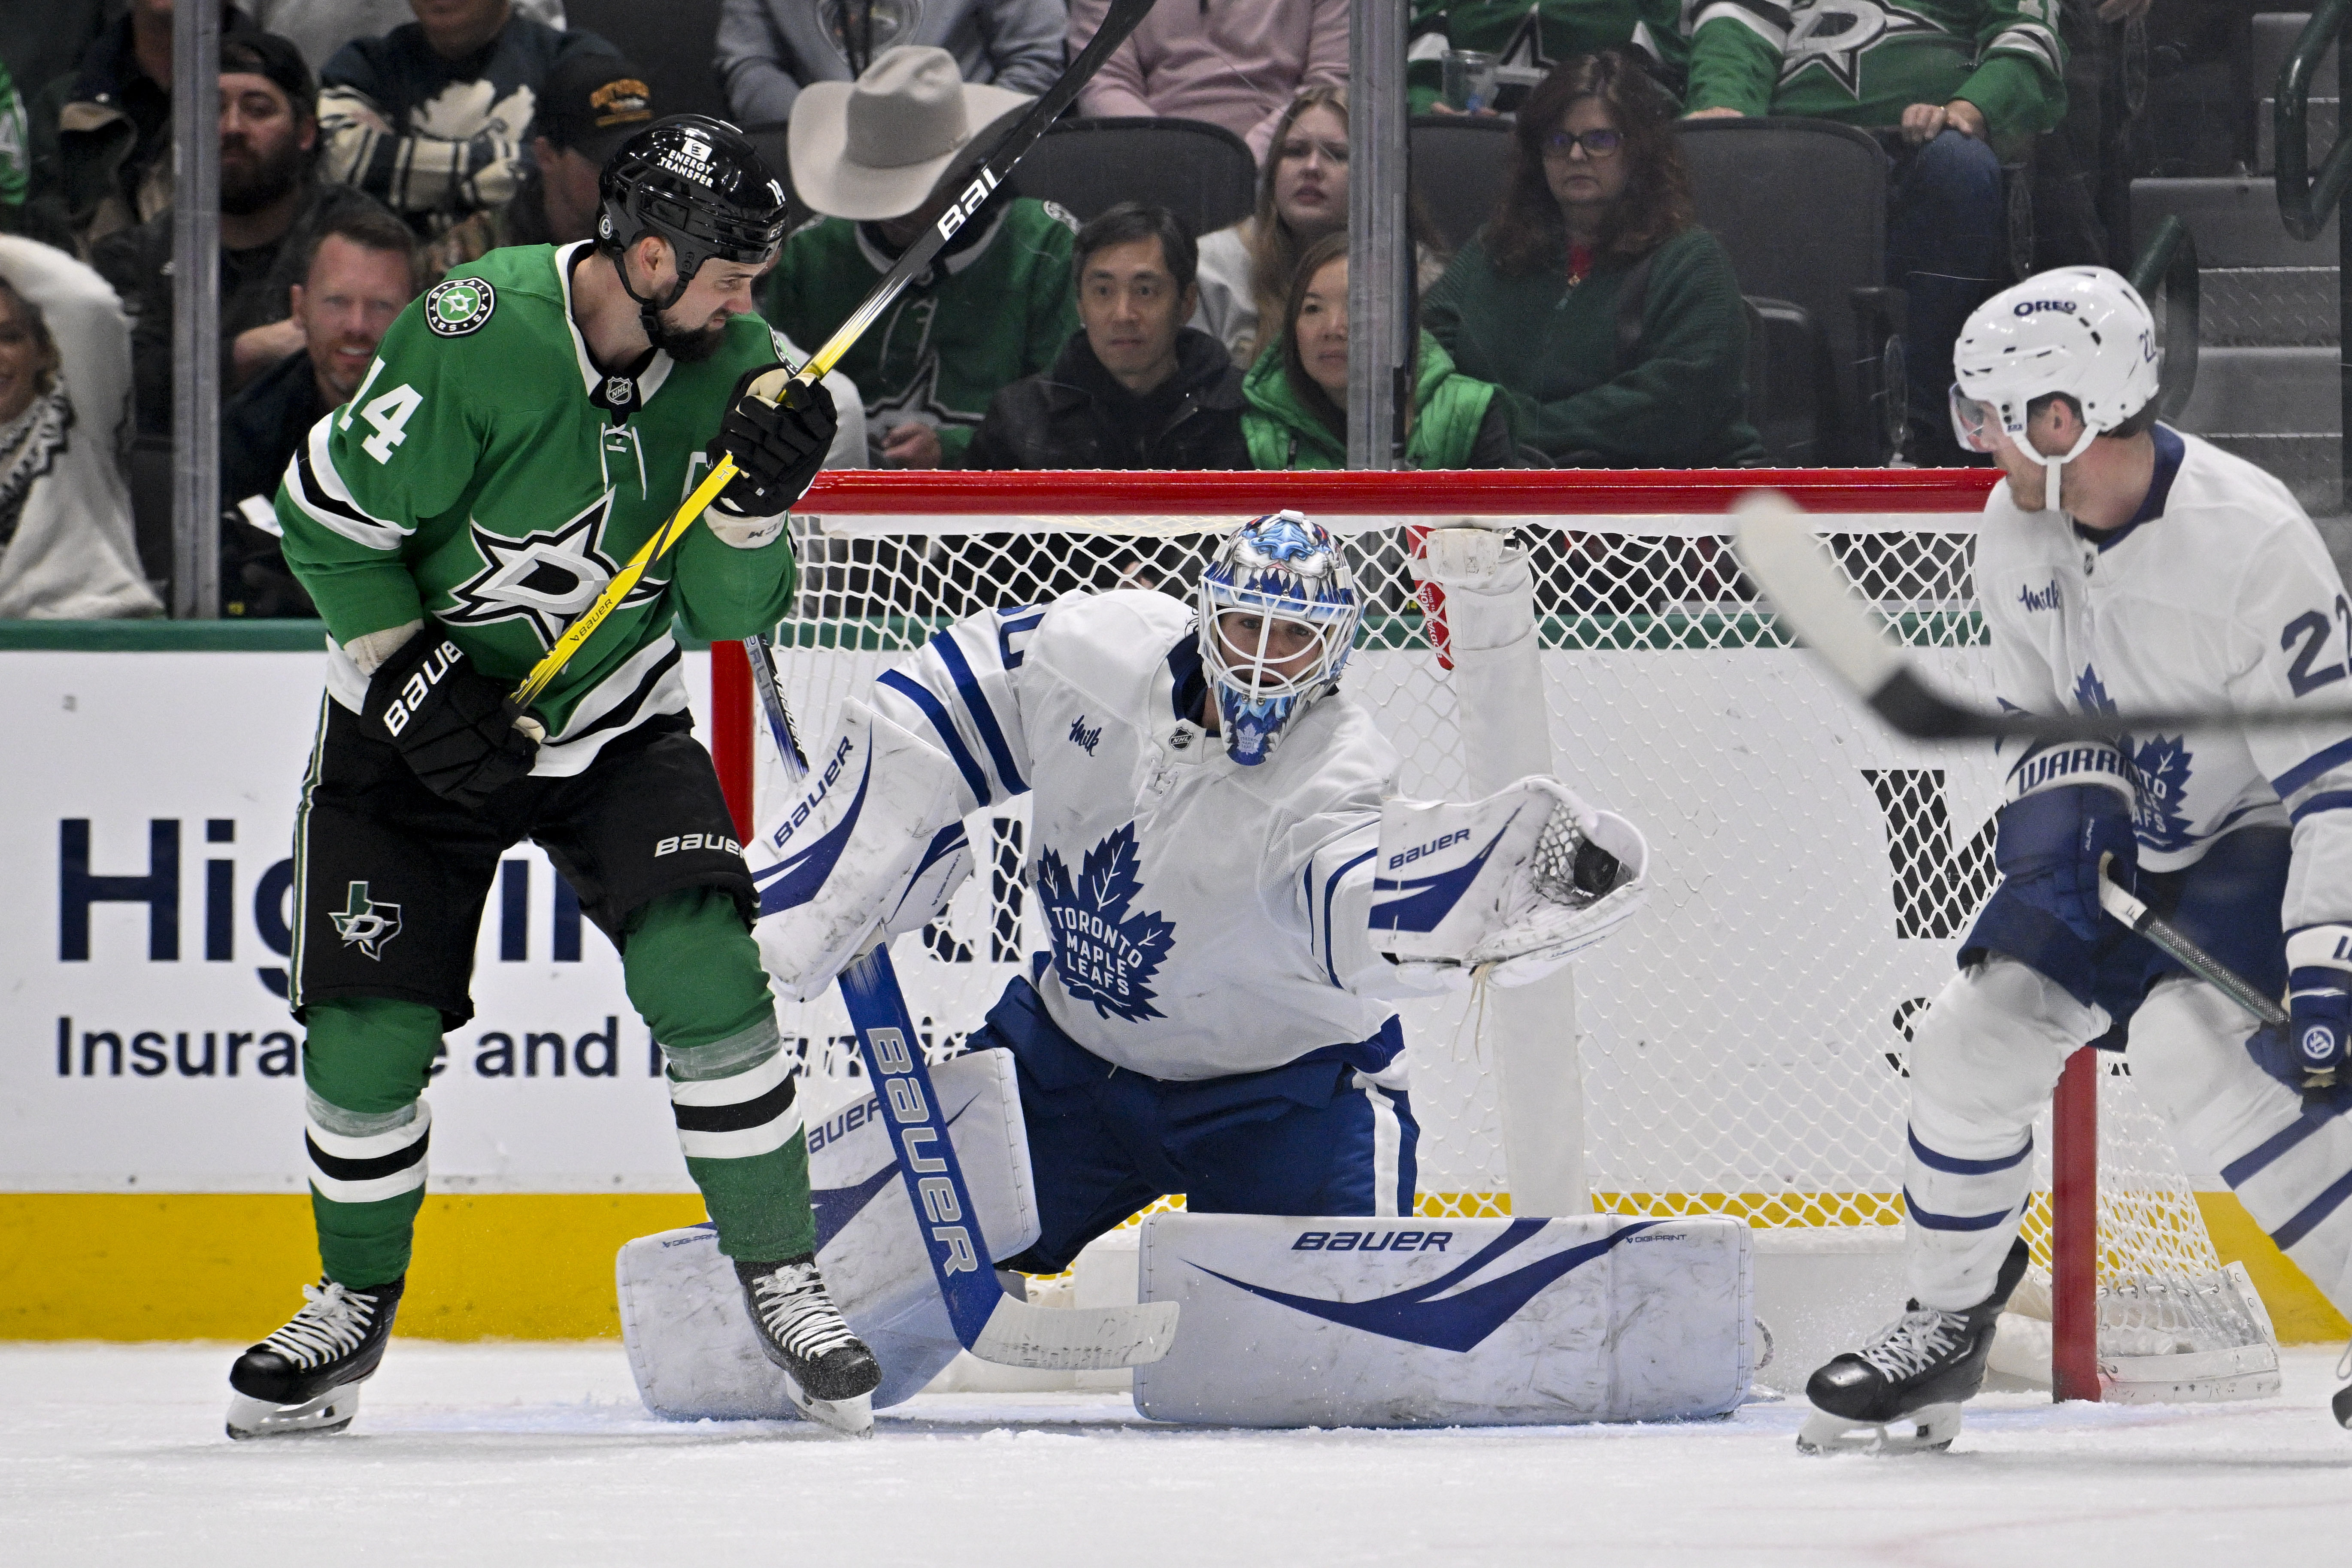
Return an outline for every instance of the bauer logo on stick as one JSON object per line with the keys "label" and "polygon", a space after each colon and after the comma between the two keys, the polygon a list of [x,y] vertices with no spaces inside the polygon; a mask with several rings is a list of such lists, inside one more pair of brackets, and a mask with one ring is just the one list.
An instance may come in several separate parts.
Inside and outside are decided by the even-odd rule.
{"label": "bauer logo on stick", "polygon": [[450,337],[470,334],[488,322],[495,309],[495,292],[490,283],[478,279],[451,279],[435,286],[425,297],[424,312],[428,328],[436,335]]}

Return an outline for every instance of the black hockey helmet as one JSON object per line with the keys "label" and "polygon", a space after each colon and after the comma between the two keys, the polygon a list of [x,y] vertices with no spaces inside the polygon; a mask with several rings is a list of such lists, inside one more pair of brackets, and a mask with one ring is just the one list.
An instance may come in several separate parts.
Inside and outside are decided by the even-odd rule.
{"label": "black hockey helmet", "polygon": [[616,258],[649,232],[667,241],[675,255],[678,280],[667,300],[653,303],[629,290],[649,312],[673,306],[705,261],[715,258],[754,265],[765,262],[780,244],[787,224],[787,199],[783,186],[751,143],[733,125],[702,115],[682,114],[664,118],[629,138],[604,165],[600,177],[601,213],[596,243]]}

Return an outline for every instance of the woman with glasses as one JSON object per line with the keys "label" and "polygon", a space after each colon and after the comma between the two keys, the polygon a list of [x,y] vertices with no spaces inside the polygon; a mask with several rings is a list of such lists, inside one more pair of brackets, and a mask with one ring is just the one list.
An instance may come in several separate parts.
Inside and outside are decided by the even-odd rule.
{"label": "woman with glasses", "polygon": [[1671,127],[1675,103],[1628,55],[1612,50],[1564,61],[1532,93],[1513,128],[1514,170],[1498,210],[1427,296],[1423,321],[1464,374],[1504,387],[1520,441],[1558,465],[1624,468],[1756,466],[1763,447],[1744,413],[1748,326],[1728,256],[1694,219],[1687,176]]}

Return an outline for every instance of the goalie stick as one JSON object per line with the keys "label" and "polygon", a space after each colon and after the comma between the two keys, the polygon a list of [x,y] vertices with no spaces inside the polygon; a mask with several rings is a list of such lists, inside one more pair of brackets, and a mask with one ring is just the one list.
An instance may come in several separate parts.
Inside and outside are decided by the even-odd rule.
{"label": "goalie stick", "polygon": [[[866,1073],[882,1105],[901,1175],[957,1340],[978,1358],[1003,1364],[1051,1370],[1089,1370],[1133,1366],[1160,1360],[1171,1346],[1180,1310],[1175,1302],[1142,1303],[1129,1307],[1051,1309],[1033,1306],[1006,1293],[999,1280],[932,1085],[920,1046],[885,943],[878,938],[846,966],[837,980]],[[764,637],[744,639],[756,690],[784,771],[795,786],[805,780],[808,771]]]}
{"label": "goalie stick", "polygon": [[[1155,0],[1113,0],[1096,35],[1054,83],[992,143],[985,127],[967,146],[991,148],[969,175],[968,183],[820,349],[803,365],[777,378],[762,375],[751,390],[773,403],[788,400],[793,388],[812,385],[831,371],[907,287],[928,269],[940,250],[996,192],[1020,160],[1088,83],[1109,55],[1120,46],[1151,9]],[[550,648],[511,696],[520,708],[532,702],[656,562],[663,558],[738,472],[731,458],[724,456],[661,530],[647,540]],[[967,176],[951,165],[947,182]]]}
{"label": "goalie stick", "polygon": [[1903,649],[1885,637],[1834,563],[1821,550],[1806,515],[1783,497],[1759,490],[1737,505],[1736,552],[1740,563],[1801,640],[1889,726],[1916,739],[2020,738],[2041,740],[2111,739],[2120,732],[2231,726],[2242,729],[2289,728],[2334,722],[2352,724],[2352,708],[2145,710],[2043,714],[1990,711],[1955,700],[1935,689]]}

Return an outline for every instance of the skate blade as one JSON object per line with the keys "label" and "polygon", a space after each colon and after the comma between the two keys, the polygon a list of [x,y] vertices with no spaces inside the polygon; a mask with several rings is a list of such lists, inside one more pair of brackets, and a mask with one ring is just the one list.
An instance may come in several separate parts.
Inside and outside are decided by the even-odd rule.
{"label": "skate blade", "polygon": [[226,1436],[236,1441],[275,1437],[322,1436],[340,1433],[351,1425],[360,1405],[360,1384],[346,1384],[310,1401],[284,1406],[234,1392],[226,1424]]}
{"label": "skate blade", "polygon": [[1947,1450],[1961,1426],[1961,1406],[1955,1403],[1926,1405],[1895,1421],[1882,1424],[1852,1420],[1816,1409],[1801,1429],[1796,1440],[1799,1452],[1819,1456],[1858,1454],[1885,1455]]}
{"label": "skate blade", "polygon": [[785,1389],[793,1405],[808,1419],[846,1437],[864,1438],[872,1436],[874,1422],[870,1393],[842,1401],[817,1400],[806,1394],[787,1372],[784,1376]]}

